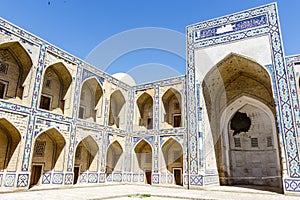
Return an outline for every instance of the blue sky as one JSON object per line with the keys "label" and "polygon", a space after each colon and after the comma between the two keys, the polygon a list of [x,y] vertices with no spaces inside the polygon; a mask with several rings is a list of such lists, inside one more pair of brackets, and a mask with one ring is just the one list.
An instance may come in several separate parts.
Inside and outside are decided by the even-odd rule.
{"label": "blue sky", "polygon": [[[104,42],[110,40],[113,35],[134,29],[148,27],[157,27],[175,31],[175,35],[172,44],[178,44],[178,51],[184,51],[185,47],[184,41],[179,38],[184,37],[185,29],[187,25],[258,6],[275,1],[263,0],[191,0],[187,1],[181,0],[1,0],[1,17],[23,28],[57,46],[82,59],[86,59],[93,49]],[[185,60],[172,50],[164,49],[160,47],[146,45],[145,48],[125,53],[116,58],[110,63],[109,67],[102,68],[110,73],[123,72],[127,72],[140,66],[147,67],[152,63],[170,67],[174,69],[174,73],[183,74],[185,71]],[[300,0],[277,0],[278,7],[286,56],[300,53],[300,42],[299,38],[300,32],[300,28],[298,28],[300,16]],[[165,38],[152,39],[153,34],[142,34],[135,37],[141,37],[140,43],[155,41],[158,43]],[[117,44],[120,46],[114,46],[113,51],[117,48],[122,48],[126,43],[134,41],[133,39],[128,41],[122,41]],[[103,65],[97,61],[88,60],[94,64]],[[98,56],[98,60],[105,56],[105,52]],[[124,35],[119,35],[119,40]]]}

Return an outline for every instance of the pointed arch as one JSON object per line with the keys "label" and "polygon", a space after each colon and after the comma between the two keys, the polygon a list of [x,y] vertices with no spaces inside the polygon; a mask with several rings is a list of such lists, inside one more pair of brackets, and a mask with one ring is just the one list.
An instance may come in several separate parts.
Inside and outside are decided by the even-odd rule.
{"label": "pointed arch", "polygon": [[13,42],[8,42],[0,44],[0,64],[1,68],[0,79],[0,98],[4,99],[17,98],[22,99],[23,95],[23,85],[32,67],[33,63],[31,57],[22,45],[17,41],[11,41]]}
{"label": "pointed arch", "polygon": [[[10,164],[10,162],[21,140],[21,136],[19,132],[14,125],[11,124],[8,120],[4,118],[0,118],[0,170],[5,170]],[[15,164],[17,163],[13,163],[11,164]]]}
{"label": "pointed arch", "polygon": [[[61,154],[66,143],[64,136],[61,134],[59,130],[53,127],[49,129],[45,131],[44,131],[37,136],[34,143],[34,147],[33,160],[32,162],[40,162],[38,160],[42,160],[46,162],[45,171],[48,171],[53,169],[60,155]],[[37,158],[37,159],[36,161],[35,158]]]}
{"label": "pointed arch", "polygon": [[162,148],[163,155],[167,170],[174,175],[174,183],[178,185],[182,185],[182,181],[183,161],[183,150],[182,146],[177,140],[172,137],[163,143]]}
{"label": "pointed arch", "polygon": [[[216,64],[205,76],[202,83],[203,93],[214,145],[214,150],[221,184],[229,185],[234,184],[254,184],[271,185],[279,187],[277,178],[273,179],[266,175],[263,175],[264,167],[260,165],[253,164],[252,162],[256,161],[260,163],[265,163],[266,159],[259,155],[266,154],[271,157],[272,162],[279,160],[278,146],[273,154],[268,151],[272,147],[265,148],[261,148],[262,151],[251,147],[253,140],[256,145],[266,145],[259,142],[264,141],[271,138],[266,138],[269,132],[275,132],[273,140],[278,140],[277,133],[276,123],[273,119],[276,112],[274,104],[272,85],[271,77],[266,69],[254,60],[239,54],[231,53]],[[233,122],[235,125],[231,126],[231,120],[228,116],[229,109],[233,102],[239,101],[243,101],[246,99],[252,99],[256,101],[256,105],[246,103],[237,109],[230,108],[235,111],[231,116],[235,113],[246,116],[243,124],[241,120]],[[250,125],[250,130],[242,127],[241,131],[234,132],[231,128],[240,126],[245,123],[245,119],[248,123],[254,120],[257,125],[255,126]],[[263,105],[272,113],[272,117],[267,117],[261,106],[257,108],[257,105]],[[243,134],[239,135],[240,132],[249,132],[254,139],[250,141],[249,137],[244,137]],[[269,130],[272,125],[273,129],[269,131],[258,127],[268,127]],[[240,170],[239,165],[248,170]],[[279,165],[272,163],[272,168]],[[251,173],[254,169],[258,173]],[[279,175],[272,172],[275,176]],[[246,160],[241,159],[248,157]],[[236,107],[239,104],[235,103]],[[242,174],[246,172],[249,174]]]}
{"label": "pointed arch", "polygon": [[94,118],[93,119],[93,121],[96,121],[97,106],[100,100],[103,95],[103,91],[100,83],[97,78],[93,77],[90,77],[83,82],[81,89],[80,102],[79,113],[78,117],[82,119]]}
{"label": "pointed arch", "polygon": [[152,153],[153,151],[152,146],[149,142],[144,139],[141,139],[134,147],[134,152],[135,152],[138,163],[140,170],[144,171],[145,175],[145,181],[147,184],[151,184],[152,182],[152,167],[153,157]]}
{"label": "pointed arch", "polygon": [[177,90],[173,88],[169,88],[164,94],[162,97],[163,106],[165,113],[164,117],[164,121],[174,127],[181,127],[182,125],[182,118],[181,114],[182,106],[182,100],[181,93]]}
{"label": "pointed arch", "polygon": [[[99,147],[97,143],[92,136],[89,135],[87,136],[79,142],[76,148],[75,155],[75,167],[78,166],[80,167],[80,172],[91,171],[91,168],[93,164],[94,162],[96,166],[95,157],[99,150]],[[96,168],[95,165],[94,168]]]}
{"label": "pointed arch", "polygon": [[123,153],[123,149],[119,142],[116,139],[114,142],[110,144],[107,150],[106,159],[106,173],[108,174],[112,173],[117,165],[117,164]]}
{"label": "pointed arch", "polygon": [[140,116],[139,122],[139,126],[143,126],[147,128],[148,129],[152,129],[153,127],[153,99],[148,93],[144,92],[137,100],[137,103],[136,101],[139,110]]}
{"label": "pointed arch", "polygon": [[40,179],[42,174],[48,171],[52,171],[55,168],[62,170],[63,168],[63,155],[62,153],[66,143],[64,136],[60,132],[59,130],[54,127],[52,127],[45,131],[44,131],[37,136],[34,142],[33,154],[32,158],[31,171],[30,188],[31,187],[40,183]]}
{"label": "pointed arch", "polygon": [[143,139],[136,144],[134,148],[134,152],[135,152],[137,157],[140,169],[145,170],[152,170],[152,152],[153,152],[151,144],[147,141]]}
{"label": "pointed arch", "polygon": [[64,104],[66,97],[67,92],[72,82],[72,77],[69,71],[65,65],[61,62],[57,62],[47,67],[45,71],[44,70],[42,89],[42,93],[40,99],[40,108],[43,109],[51,111],[56,109],[60,109],[60,112],[63,113],[64,111]]}
{"label": "pointed arch", "polygon": [[120,120],[125,117],[124,108],[125,102],[126,102],[124,97],[121,91],[119,90],[117,90],[113,92],[110,97],[110,107],[109,120],[109,124],[107,125],[111,126],[116,125],[117,128],[121,127],[120,126]]}
{"label": "pointed arch", "polygon": [[[269,107],[260,101],[251,97],[243,96],[230,103],[222,113],[220,123],[220,129],[222,133],[222,139],[224,151],[223,156],[223,163],[226,168],[226,176],[229,184],[236,184],[245,182],[240,177],[246,178],[250,175],[252,179],[251,181],[246,181],[250,184],[268,185],[277,187],[281,187],[280,160],[278,137],[274,115]],[[252,126],[247,132],[234,135],[232,128],[230,127],[233,117],[237,112],[246,114],[256,126]],[[262,163],[261,167],[251,174],[252,160],[255,160],[256,167],[258,168],[257,163]],[[255,155],[250,155],[252,149],[253,152],[252,140],[257,138],[257,145],[258,149],[255,149]],[[244,170],[240,170],[239,167],[243,167],[248,169],[248,174],[239,174]],[[248,159],[246,167],[241,165],[243,159],[241,158]],[[268,171],[268,174],[260,173],[260,171]],[[239,143],[236,147],[236,139],[239,139]],[[243,150],[247,150],[247,154],[243,155]],[[263,179],[260,181],[255,181],[254,178]],[[240,153],[236,155],[236,149]],[[251,143],[251,147],[247,146],[247,145]],[[235,165],[237,161],[239,165]]]}

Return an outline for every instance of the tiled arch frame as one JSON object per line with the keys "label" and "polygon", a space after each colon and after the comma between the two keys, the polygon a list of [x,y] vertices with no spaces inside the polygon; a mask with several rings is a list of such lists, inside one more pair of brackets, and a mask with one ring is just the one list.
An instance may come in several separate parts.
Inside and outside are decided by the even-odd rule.
{"label": "tiled arch frame", "polygon": [[[188,26],[187,31],[187,101],[189,150],[189,185],[194,186],[199,186],[203,185],[202,177],[199,173],[199,162],[200,156],[196,147],[199,146],[199,141],[197,129],[196,89],[194,57],[194,50],[232,42],[248,38],[269,35],[272,51],[273,70],[275,79],[274,89],[274,99],[276,103],[276,112],[279,129],[279,138],[282,152],[281,159],[283,164],[286,164],[287,172],[283,172],[283,179],[285,187],[285,191],[292,192],[299,192],[300,174],[299,161],[299,154],[297,146],[295,123],[294,114],[292,107],[292,95],[290,79],[294,76],[293,70],[289,70],[289,67],[285,65],[282,42],[276,3],[266,5],[238,13],[207,21]],[[221,33],[216,32],[217,28],[225,27],[227,25],[237,25],[244,22],[248,23],[247,26],[242,26],[238,29],[227,30]]]}

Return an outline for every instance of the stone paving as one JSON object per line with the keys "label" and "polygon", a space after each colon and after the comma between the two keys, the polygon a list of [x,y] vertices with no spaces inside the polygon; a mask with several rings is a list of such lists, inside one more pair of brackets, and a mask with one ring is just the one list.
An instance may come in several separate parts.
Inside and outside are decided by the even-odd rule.
{"label": "stone paving", "polygon": [[264,188],[257,189],[234,186],[220,186],[206,187],[200,190],[189,190],[178,187],[167,187],[144,185],[100,185],[102,186],[85,187],[59,188],[43,188],[39,187],[33,188],[28,191],[20,192],[16,192],[0,191],[0,200],[33,200],[37,199],[42,200],[58,200],[62,199],[67,200],[80,200],[89,199],[94,200],[98,199],[125,200],[134,200],[138,199],[151,200],[160,200],[183,199],[216,199],[249,200],[247,199],[268,200],[273,199],[277,200],[282,199],[299,200],[300,196],[291,196],[285,195],[272,191],[268,191],[260,190]]}

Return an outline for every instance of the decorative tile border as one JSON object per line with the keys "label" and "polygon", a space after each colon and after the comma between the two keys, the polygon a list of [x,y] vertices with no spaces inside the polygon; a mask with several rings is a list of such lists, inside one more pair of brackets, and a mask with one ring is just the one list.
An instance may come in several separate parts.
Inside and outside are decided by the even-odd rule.
{"label": "decorative tile border", "polygon": [[54,173],[53,176],[52,183],[55,184],[62,184],[64,179],[63,178],[64,174],[62,173]]}
{"label": "decorative tile border", "polygon": [[191,175],[190,178],[190,185],[195,186],[203,186],[203,176],[199,175]]}
{"label": "decorative tile border", "polygon": [[73,183],[73,174],[71,173],[66,173],[65,176],[64,184],[67,185],[72,185]]}
{"label": "decorative tile border", "polygon": [[284,182],[285,191],[292,192],[300,192],[300,179],[285,179]]}
{"label": "decorative tile border", "polygon": [[113,182],[122,182],[122,173],[120,172],[118,173],[113,173]]}
{"label": "decorative tile border", "polygon": [[44,173],[42,176],[42,184],[50,184],[51,182],[51,178],[52,174],[50,173]]}
{"label": "decorative tile border", "polygon": [[98,174],[96,173],[88,173],[88,183],[97,183],[98,179]]}
{"label": "decorative tile border", "polygon": [[105,173],[100,173],[99,176],[99,183],[105,183],[106,175]]}
{"label": "decorative tile border", "polygon": [[159,184],[159,174],[152,174],[152,184]]}
{"label": "decorative tile border", "polygon": [[[199,166],[197,163],[199,156],[197,150],[198,142],[196,116],[196,102],[194,101],[195,91],[195,78],[194,55],[194,50],[219,44],[222,44],[239,40],[246,38],[261,36],[266,34],[270,36],[273,54],[273,62],[275,74],[276,86],[275,90],[278,91],[278,96],[274,99],[278,98],[277,116],[281,116],[280,124],[284,127],[279,134],[283,137],[285,142],[284,145],[287,152],[287,160],[290,177],[299,177],[300,175],[298,149],[296,148],[296,142],[295,125],[293,120],[291,120],[289,116],[294,116],[291,106],[291,99],[289,87],[289,77],[293,76],[292,72],[287,71],[285,64],[281,41],[279,23],[277,12],[276,3],[267,5],[249,10],[196,24],[187,27],[187,40],[188,56],[187,77],[188,111],[189,127],[188,127],[190,155],[190,171],[191,175],[190,180],[191,184],[198,184],[198,177],[193,174],[198,174]],[[259,26],[252,21],[249,26],[234,32],[229,28],[237,25],[237,21],[250,21],[256,17],[263,19]],[[198,35],[203,30],[216,30],[215,28],[220,26],[225,27],[229,27],[225,30],[219,30],[223,34],[205,36],[200,40]]]}
{"label": "decorative tile border", "polygon": [[6,174],[5,179],[5,181],[4,186],[7,187],[14,187],[15,182],[16,174]]}

